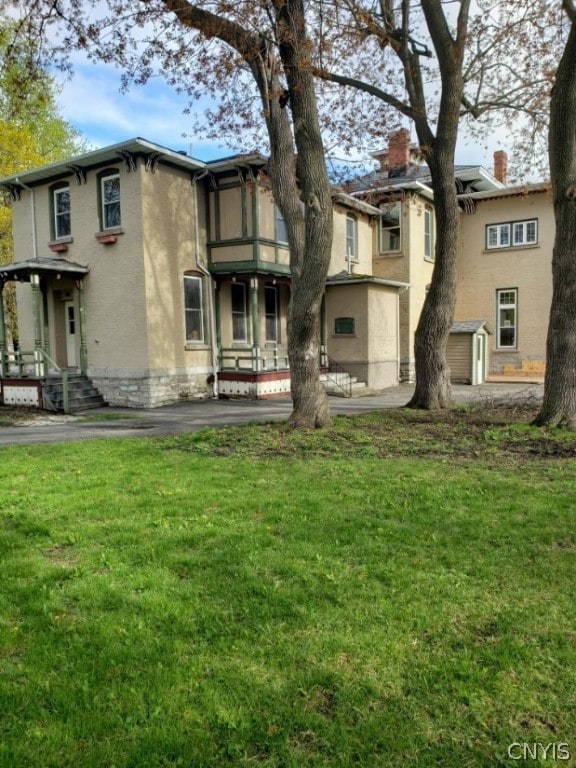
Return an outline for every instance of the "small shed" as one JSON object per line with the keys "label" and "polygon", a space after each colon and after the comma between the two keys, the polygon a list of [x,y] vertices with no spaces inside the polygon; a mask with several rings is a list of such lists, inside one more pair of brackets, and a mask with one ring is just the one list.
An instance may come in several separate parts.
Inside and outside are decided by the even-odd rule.
{"label": "small shed", "polygon": [[488,336],[494,333],[486,321],[478,320],[471,321],[455,321],[451,327],[447,345],[447,361],[450,368],[452,383],[480,384],[485,382],[488,370]]}

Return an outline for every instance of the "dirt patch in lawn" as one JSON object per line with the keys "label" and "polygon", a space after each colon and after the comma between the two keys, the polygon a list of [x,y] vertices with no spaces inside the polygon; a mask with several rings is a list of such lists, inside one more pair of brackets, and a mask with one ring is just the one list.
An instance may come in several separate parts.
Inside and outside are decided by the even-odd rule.
{"label": "dirt patch in lawn", "polygon": [[298,458],[307,456],[346,457],[412,457],[454,459],[492,458],[499,460],[520,461],[538,458],[576,458],[576,434],[564,429],[542,429],[531,425],[538,411],[538,402],[507,402],[484,403],[458,407],[440,412],[417,411],[409,409],[383,409],[359,415],[337,416],[328,430],[289,430],[284,423],[257,424],[217,429],[209,428],[196,433],[169,438],[167,447],[208,455]]}

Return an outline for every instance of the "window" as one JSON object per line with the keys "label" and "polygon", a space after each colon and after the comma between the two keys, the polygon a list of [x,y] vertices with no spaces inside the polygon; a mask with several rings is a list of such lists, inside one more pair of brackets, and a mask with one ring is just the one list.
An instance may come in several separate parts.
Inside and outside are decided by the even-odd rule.
{"label": "window", "polygon": [[355,333],[355,319],[350,317],[341,317],[335,319],[335,335],[350,335]]}
{"label": "window", "polygon": [[346,256],[348,261],[358,261],[358,231],[357,220],[355,216],[351,214],[348,214],[346,220]]}
{"label": "window", "polygon": [[434,260],[435,255],[434,250],[434,212],[425,208],[424,213],[424,257],[430,260]]}
{"label": "window", "polygon": [[498,348],[515,348],[517,344],[517,289],[503,289],[497,291],[497,344]]}
{"label": "window", "polygon": [[70,188],[66,186],[57,188],[52,190],[53,229],[53,237],[56,239],[69,236],[71,233],[71,215]]}
{"label": "window", "polygon": [[276,241],[282,243],[288,243],[288,239],[286,225],[280,209],[276,205]]}
{"label": "window", "polygon": [[185,320],[186,328],[186,342],[204,342],[203,290],[201,277],[185,275],[184,280]]}
{"label": "window", "polygon": [[246,285],[243,283],[231,283],[232,320],[233,342],[248,342],[248,337],[247,333],[248,325],[248,319],[246,297]]}
{"label": "window", "polygon": [[537,243],[537,219],[523,221],[489,225],[486,228],[486,249],[504,248],[514,246],[533,245]]}
{"label": "window", "polygon": [[278,325],[279,327],[279,313],[278,288],[275,286],[265,286],[265,310],[266,342],[278,342],[279,338]]}
{"label": "window", "polygon": [[398,202],[381,206],[382,214],[379,223],[379,252],[399,252],[401,249],[401,204]]}
{"label": "window", "polygon": [[120,191],[120,178],[118,173],[107,175],[100,178],[101,190],[101,202],[102,208],[101,212],[102,220],[102,229],[107,229],[121,226]]}

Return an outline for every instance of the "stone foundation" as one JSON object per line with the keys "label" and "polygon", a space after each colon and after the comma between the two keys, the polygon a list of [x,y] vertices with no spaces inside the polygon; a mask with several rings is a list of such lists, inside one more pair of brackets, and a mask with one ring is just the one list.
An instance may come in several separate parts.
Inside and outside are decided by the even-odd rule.
{"label": "stone foundation", "polygon": [[212,394],[212,386],[209,382],[211,369],[194,370],[188,371],[113,371],[91,370],[88,375],[109,405],[122,407],[151,408],[197,399],[209,398]]}

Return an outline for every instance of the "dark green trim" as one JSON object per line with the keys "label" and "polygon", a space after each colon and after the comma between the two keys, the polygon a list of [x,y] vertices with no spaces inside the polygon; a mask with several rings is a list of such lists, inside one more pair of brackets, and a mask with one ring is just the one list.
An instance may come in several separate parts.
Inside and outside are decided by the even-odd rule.
{"label": "dark green trim", "polygon": [[252,274],[256,272],[260,273],[276,275],[288,275],[292,274],[288,265],[277,264],[273,262],[268,262],[251,260],[247,261],[212,263],[210,265],[210,271],[214,274],[225,274],[248,273]]}

